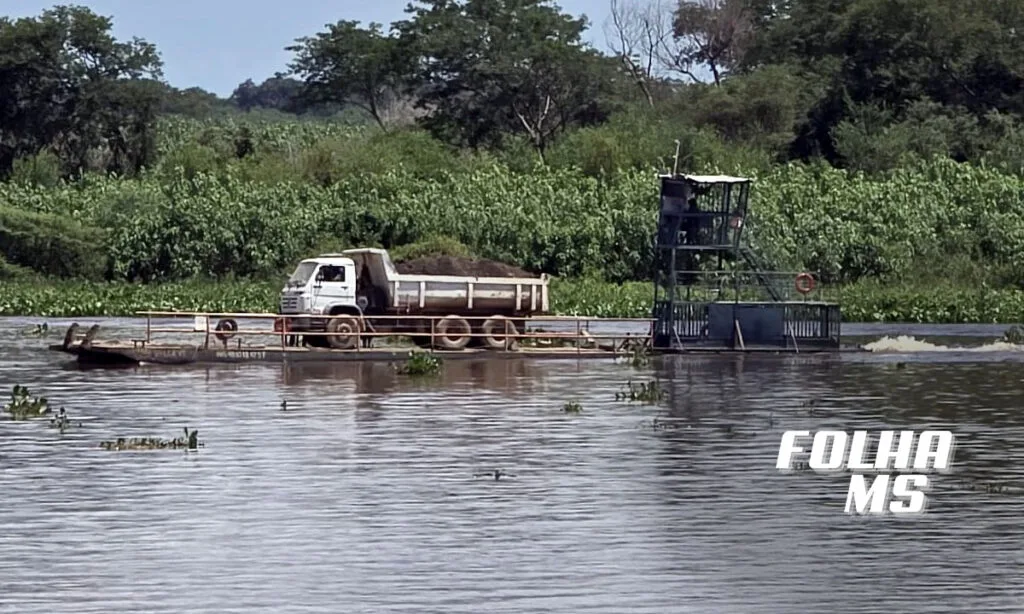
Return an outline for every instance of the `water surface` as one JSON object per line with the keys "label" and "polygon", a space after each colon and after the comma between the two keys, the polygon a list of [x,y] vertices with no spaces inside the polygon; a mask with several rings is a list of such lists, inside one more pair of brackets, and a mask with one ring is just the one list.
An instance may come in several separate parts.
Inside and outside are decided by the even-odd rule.
{"label": "water surface", "polygon": [[[84,371],[67,368],[65,357],[41,348],[56,341],[69,321],[50,321],[55,331],[47,341],[21,335],[32,319],[0,320],[0,385],[23,384],[65,407],[77,425],[62,436],[43,421],[0,423],[0,613],[171,612],[646,613],[885,612],[1014,612],[1023,610],[1024,536],[1021,494],[974,491],[967,486],[992,481],[1024,486],[1022,352],[964,336],[996,337],[1004,327],[863,327],[866,337],[913,335],[932,348],[889,340],[888,352],[846,356],[674,357],[639,370],[605,361],[450,361],[437,379],[413,380],[379,364],[280,366],[152,367]],[[774,466],[783,430],[949,428],[959,437],[954,475],[936,477],[927,515],[911,518],[860,518],[843,514],[849,477],[778,473]],[[110,452],[98,448],[99,441],[120,436],[180,437],[183,427],[200,429],[201,451]],[[650,405],[615,400],[627,383],[654,380],[667,392],[664,401]],[[509,480],[474,478],[474,473],[497,468],[515,474]],[[582,415],[566,415],[561,408],[568,400],[582,403]],[[653,419],[672,420],[673,429],[653,429]],[[939,340],[965,348],[937,352]]]}

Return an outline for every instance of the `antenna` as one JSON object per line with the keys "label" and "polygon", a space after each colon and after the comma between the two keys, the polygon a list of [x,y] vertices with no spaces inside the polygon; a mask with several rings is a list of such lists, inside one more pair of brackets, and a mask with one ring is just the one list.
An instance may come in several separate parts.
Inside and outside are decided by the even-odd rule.
{"label": "antenna", "polygon": [[680,140],[676,139],[674,142],[676,147],[675,152],[673,166],[673,171],[672,173],[673,177],[678,176],[678,166],[680,153],[680,149],[681,145]]}

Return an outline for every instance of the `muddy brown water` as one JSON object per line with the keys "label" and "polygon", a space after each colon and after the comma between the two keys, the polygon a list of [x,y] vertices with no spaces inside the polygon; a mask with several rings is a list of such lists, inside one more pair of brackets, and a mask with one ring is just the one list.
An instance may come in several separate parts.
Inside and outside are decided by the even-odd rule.
{"label": "muddy brown water", "polygon": [[[973,491],[970,484],[1024,485],[1024,351],[990,343],[1003,327],[846,327],[885,351],[845,356],[736,356],[659,359],[641,370],[604,361],[449,361],[436,379],[411,380],[385,365],[158,367],[84,371],[68,367],[64,356],[41,349],[60,337],[69,320],[52,321],[49,339],[21,334],[36,319],[0,320],[0,385],[22,384],[64,406],[76,424],[62,436],[43,421],[14,422],[0,416],[0,613],[303,612],[516,613],[1014,612],[1023,610],[1024,539],[1022,494]],[[863,518],[843,514],[849,477],[778,473],[774,466],[783,430],[949,428],[959,437],[953,475],[935,477],[927,514],[910,518]],[[100,441],[120,436],[178,437],[184,427],[197,428],[204,447],[198,451],[111,452],[97,448]],[[626,384],[658,378],[667,395],[653,406],[615,400]],[[473,474],[498,467],[515,475],[507,480],[476,478]],[[584,407],[580,415],[566,415],[561,406],[574,399]],[[651,428],[653,418],[676,420],[671,431]],[[129,323],[112,321],[112,331],[128,332]]]}

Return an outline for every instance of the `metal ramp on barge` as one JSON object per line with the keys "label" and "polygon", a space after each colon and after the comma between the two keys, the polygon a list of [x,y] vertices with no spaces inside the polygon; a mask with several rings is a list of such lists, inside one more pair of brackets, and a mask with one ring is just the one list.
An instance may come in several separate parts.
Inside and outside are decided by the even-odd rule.
{"label": "metal ramp on barge", "polygon": [[743,240],[751,181],[741,177],[680,175],[674,174],[660,176],[660,211],[655,245],[652,349],[667,353],[716,350],[799,352],[833,352],[841,349],[840,336],[841,312],[839,303],[822,300],[817,276],[807,273],[784,273],[769,271],[757,253]]}

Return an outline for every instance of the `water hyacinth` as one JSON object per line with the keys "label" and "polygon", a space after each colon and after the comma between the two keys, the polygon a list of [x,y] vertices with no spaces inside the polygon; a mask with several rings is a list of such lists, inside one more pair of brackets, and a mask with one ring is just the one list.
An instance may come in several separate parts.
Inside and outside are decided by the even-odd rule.
{"label": "water hyacinth", "polygon": [[[51,268],[67,267],[66,260],[77,258],[84,266],[102,255],[103,266],[88,264],[87,271],[105,269],[117,279],[176,280],[214,276],[276,276],[291,268],[297,260],[330,245],[398,247],[431,236],[448,236],[470,247],[479,256],[566,278],[597,276],[612,282],[646,280],[651,274],[652,237],[657,219],[657,183],[654,171],[628,170],[599,181],[572,169],[538,169],[522,174],[494,164],[463,172],[445,171],[424,178],[402,168],[341,176],[327,186],[288,176],[271,184],[230,171],[169,175],[145,174],[137,179],[94,177],[50,188],[0,183],[1,214],[33,228],[60,227],[65,238]],[[866,276],[904,276],[923,269],[922,262],[945,263],[960,257],[979,259],[988,266],[1024,271],[1024,178],[937,159],[874,178],[825,167],[794,164],[778,166],[756,178],[751,198],[750,241],[779,268],[818,270],[830,281],[849,283]]]}
{"label": "water hyacinth", "polygon": [[12,390],[9,402],[4,406],[4,411],[10,414],[13,420],[26,420],[32,418],[45,416],[51,412],[48,400],[44,397],[33,397],[27,387],[19,385],[15,385]]}
{"label": "water hyacinth", "polygon": [[147,450],[182,449],[193,451],[205,445],[198,440],[198,430],[190,430],[186,427],[184,437],[168,440],[153,437],[121,438],[100,442],[99,448],[116,451],[127,450]]}

